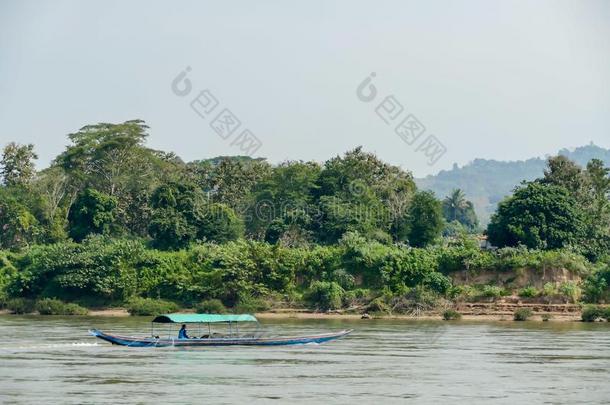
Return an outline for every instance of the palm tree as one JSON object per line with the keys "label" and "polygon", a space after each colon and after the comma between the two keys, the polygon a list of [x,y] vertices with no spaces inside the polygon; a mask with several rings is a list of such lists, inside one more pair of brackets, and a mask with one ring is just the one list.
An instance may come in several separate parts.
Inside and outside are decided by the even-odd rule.
{"label": "palm tree", "polygon": [[443,209],[446,218],[448,222],[451,222],[457,220],[461,217],[461,213],[468,208],[468,203],[465,197],[464,192],[460,189],[454,189],[449,196],[446,197],[443,202]]}

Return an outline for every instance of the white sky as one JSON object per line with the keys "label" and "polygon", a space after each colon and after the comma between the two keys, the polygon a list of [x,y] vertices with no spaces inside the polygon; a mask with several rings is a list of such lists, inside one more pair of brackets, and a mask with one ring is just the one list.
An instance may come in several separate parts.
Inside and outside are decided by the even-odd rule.
{"label": "white sky", "polygon": [[[189,75],[195,91],[210,89],[223,107],[227,107],[264,143],[257,153],[273,162],[291,159],[323,161],[358,145],[421,176],[481,157],[508,160],[539,156],[591,142],[610,148],[610,1],[356,1],[352,0],[254,1],[34,1],[0,0],[0,145],[10,141],[35,144],[40,158],[39,166],[44,166],[67,145],[66,135],[86,124],[142,118],[151,126],[149,146],[174,151],[185,160],[240,153],[238,149],[218,136],[188,105],[192,96],[181,98],[171,93],[171,81],[186,66],[193,67]],[[375,103],[365,104],[356,97],[356,87],[371,71],[377,74],[374,83],[381,98],[392,93],[412,113],[447,147],[447,152],[434,166],[429,166],[424,155],[405,143],[374,112]]]}

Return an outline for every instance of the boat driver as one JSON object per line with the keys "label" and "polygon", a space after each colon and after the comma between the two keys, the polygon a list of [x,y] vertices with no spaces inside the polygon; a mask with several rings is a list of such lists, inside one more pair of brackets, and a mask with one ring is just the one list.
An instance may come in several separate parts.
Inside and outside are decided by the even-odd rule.
{"label": "boat driver", "polygon": [[180,330],[179,329],[178,339],[190,339],[190,338],[187,333],[186,326],[186,324],[183,324]]}

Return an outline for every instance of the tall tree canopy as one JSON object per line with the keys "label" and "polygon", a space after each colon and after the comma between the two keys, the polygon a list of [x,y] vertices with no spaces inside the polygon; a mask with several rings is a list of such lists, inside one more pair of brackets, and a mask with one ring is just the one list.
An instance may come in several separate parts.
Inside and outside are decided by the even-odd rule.
{"label": "tall tree canopy", "polygon": [[148,126],[141,120],[133,120],[118,124],[103,123],[86,126],[68,136],[72,143],[66,150],[55,159],[55,164],[63,168],[70,177],[72,186],[78,190],[92,188],[117,199],[116,219],[118,224],[140,236],[146,235],[147,225],[150,214],[147,203],[153,189],[168,176],[169,172],[180,169],[181,162],[170,155],[145,148]]}
{"label": "tall tree canopy", "polygon": [[0,175],[5,185],[10,186],[26,186],[30,184],[34,177],[35,173],[35,169],[34,162],[38,157],[34,151],[34,145],[30,144],[26,145],[20,145],[14,142],[11,142],[4,147],[0,164]]}
{"label": "tall tree canopy", "polygon": [[610,247],[610,169],[605,167],[602,161],[598,159],[593,159],[588,162],[585,169],[563,156],[549,157],[548,166],[543,178],[538,181],[543,184],[549,184],[564,187],[578,205],[578,208],[584,211],[584,226],[587,243],[581,248],[588,258],[596,260],[608,254]]}
{"label": "tall tree canopy", "polygon": [[574,197],[579,201],[583,201],[586,197],[585,184],[585,175],[581,167],[563,155],[550,157],[547,162],[547,167],[544,171],[544,177],[539,181],[544,184],[550,184],[563,187]]}
{"label": "tall tree canopy", "polygon": [[416,188],[411,173],[404,171],[397,167],[384,163],[373,154],[364,152],[360,146],[344,155],[330,159],[325,163],[317,181],[314,192],[320,213],[319,219],[316,223],[318,238],[328,243],[335,243],[346,231],[356,231],[365,236],[385,241],[393,239],[399,240],[401,236],[400,224],[407,213],[410,201]]}
{"label": "tall tree canopy", "polygon": [[117,202],[116,198],[93,189],[88,188],[80,194],[71,208],[68,217],[70,224],[70,236],[77,241],[81,241],[90,234],[110,234],[114,227],[115,213]]}
{"label": "tall tree canopy", "polygon": [[498,247],[524,245],[533,249],[556,249],[576,244],[581,240],[585,232],[585,214],[575,198],[562,186],[532,182],[518,188],[513,195],[500,203],[497,213],[493,215],[487,230],[490,242]]}
{"label": "tall tree canopy", "polygon": [[23,202],[9,190],[0,188],[0,249],[7,249],[12,250],[21,248],[37,241],[40,235],[43,231],[37,219]]}
{"label": "tall tree canopy", "polygon": [[443,214],[447,222],[451,222],[456,221],[463,225],[470,230],[475,230],[478,226],[478,220],[472,202],[466,200],[464,193],[461,189],[454,189],[451,194],[444,199],[442,204],[443,210]]}
{"label": "tall tree canopy", "polygon": [[216,203],[206,205],[203,216],[201,219],[200,228],[197,234],[201,239],[217,243],[223,243],[236,240],[244,235],[244,225],[242,219],[236,214],[234,210],[224,204]]}
{"label": "tall tree canopy", "polygon": [[313,162],[284,162],[276,167],[254,187],[251,202],[246,213],[248,221],[248,231],[253,237],[266,240],[274,243],[280,240],[286,241],[290,238],[290,244],[306,243],[311,237],[312,226],[316,213],[316,207],[314,201],[314,194],[317,186],[316,182],[321,170],[320,166]]}
{"label": "tall tree canopy", "polygon": [[[4,148],[0,165],[0,246],[16,250],[32,244],[62,241],[69,236],[79,242],[91,234],[123,235],[152,241],[153,246],[165,249],[179,249],[202,240],[222,243],[243,237],[288,246],[337,243],[347,232],[356,232],[363,238],[387,244],[399,242],[417,246],[433,244],[446,220],[446,229],[453,226],[456,233],[465,229],[477,231],[478,222],[471,203],[461,190],[453,190],[442,203],[429,193],[417,192],[411,173],[386,163],[359,147],[319,164],[314,162],[287,162],[277,165],[245,156],[219,157],[186,163],[173,153],[147,148],[148,126],[139,119],[120,123],[102,123],[86,126],[68,136],[70,143],[48,168],[36,173],[33,161],[37,158],[33,146],[10,143]],[[564,157],[550,157],[543,177],[521,187],[501,205],[488,229],[490,240],[501,246],[524,245],[548,249],[578,244],[589,259],[598,260],[610,251],[610,170],[599,160],[591,160],[584,168]]]}
{"label": "tall tree canopy", "polygon": [[168,183],[160,186],[153,192],[150,202],[153,212],[149,227],[149,233],[153,240],[153,246],[164,249],[177,249],[185,247],[198,239],[205,211],[205,198],[202,191],[195,184],[183,183]]}
{"label": "tall tree canopy", "polygon": [[409,223],[408,240],[411,245],[417,247],[425,247],[431,243],[440,236],[443,225],[443,220],[441,203],[437,200],[432,192],[425,191],[423,192],[417,192],[414,197],[409,212]]}

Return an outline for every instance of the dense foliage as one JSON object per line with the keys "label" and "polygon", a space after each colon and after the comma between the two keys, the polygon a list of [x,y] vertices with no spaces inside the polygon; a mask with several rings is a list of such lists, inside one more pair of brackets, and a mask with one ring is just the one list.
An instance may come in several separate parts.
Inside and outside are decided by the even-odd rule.
{"label": "dense foliage", "polygon": [[[478,221],[472,204],[461,190],[453,189],[442,202],[431,192],[417,189],[410,173],[358,148],[322,163],[289,161],[273,166],[264,160],[245,157],[222,157],[185,163],[176,155],[146,148],[147,126],[140,119],[117,124],[102,123],[84,127],[69,136],[70,143],[49,167],[36,173],[34,146],[11,143],[4,149],[0,167],[0,303],[10,303],[21,312],[38,306],[45,312],[58,312],[64,308],[59,300],[90,306],[127,303],[133,313],[151,313],[180,304],[222,312],[225,306],[251,311],[266,309],[272,303],[307,306],[323,310],[364,306],[375,312],[418,311],[439,299],[495,298],[517,293],[527,298],[561,296],[597,302],[608,298],[607,253],[610,249],[610,170],[599,160],[590,160],[585,169],[562,157],[550,158],[543,177],[521,185],[513,195],[502,202],[488,229],[489,241],[501,249],[481,249]],[[585,278],[582,284],[551,285],[544,291],[533,288],[513,289],[496,285],[459,286],[450,279],[453,272],[498,272],[561,268]]]}
{"label": "dense foliage", "polygon": [[602,259],[610,250],[610,168],[604,167],[603,162],[596,159],[591,160],[584,169],[564,156],[550,157],[543,177],[532,182],[524,184],[516,189],[514,195],[501,202],[488,227],[489,241],[498,246],[516,246],[520,244],[539,249],[555,249],[570,246],[595,261]]}
{"label": "dense foliage", "polygon": [[488,228],[489,241],[496,246],[517,246],[521,244],[533,249],[557,249],[577,244],[584,235],[584,214],[575,201],[565,189],[559,186],[530,183],[516,190],[513,196],[500,203],[497,213],[493,216]]}
{"label": "dense foliage", "polygon": [[[413,248],[389,245],[367,240],[357,233],[349,233],[335,246],[286,247],[265,242],[238,240],[220,245],[208,243],[177,251],[161,251],[148,248],[144,242],[135,240],[111,239],[101,236],[89,237],[81,243],[67,242],[32,247],[18,254],[4,255],[4,290],[7,298],[22,297],[30,299],[53,298],[93,306],[129,303],[127,307],[135,313],[162,311],[156,307],[156,299],[222,312],[225,305],[245,309],[265,308],[268,302],[280,302],[284,305],[302,305],[321,310],[335,309],[359,303],[364,305],[380,296],[383,301],[379,305],[398,305],[391,297],[455,298],[468,292],[461,286],[453,286],[450,276],[456,271],[467,269],[472,274],[491,270],[509,272],[523,269],[562,268],[586,278],[592,265],[581,256],[567,251],[545,251],[507,248],[496,251],[483,251],[466,241],[443,247]],[[501,297],[504,290],[495,286],[481,286],[471,297]],[[571,294],[570,285],[549,290],[548,294]],[[544,292],[530,289],[524,295],[537,296]],[[423,290],[432,295],[422,296]]]}

